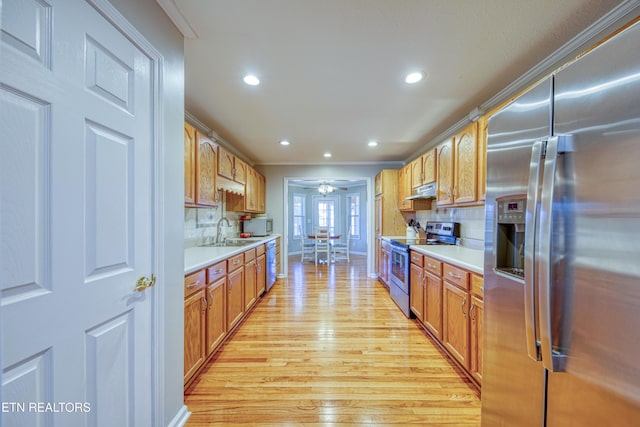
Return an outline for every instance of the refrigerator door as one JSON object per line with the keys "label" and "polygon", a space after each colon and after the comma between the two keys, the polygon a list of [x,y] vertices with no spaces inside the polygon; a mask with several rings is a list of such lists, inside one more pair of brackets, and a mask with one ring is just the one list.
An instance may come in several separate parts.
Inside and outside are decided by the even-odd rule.
{"label": "refrigerator door", "polygon": [[533,148],[542,145],[538,142],[549,137],[551,130],[551,107],[552,79],[547,79],[517,99],[489,120],[487,148],[487,182],[485,240],[483,353],[482,426],[542,426],[544,421],[544,406],[545,372],[541,364],[528,355],[525,321],[525,280],[496,271],[498,251],[496,243],[498,233],[496,199],[508,197],[522,198],[527,196]]}
{"label": "refrigerator door", "polygon": [[623,426],[640,425],[640,215],[640,49],[640,24],[636,23],[558,73],[555,80],[554,131],[556,135],[569,135],[573,142],[573,204],[571,208],[575,250],[570,265],[574,280],[566,311],[561,307],[553,307],[551,323],[558,327],[554,332],[569,337],[565,340],[552,338],[554,353],[566,355],[566,372],[549,373],[547,426],[585,426],[608,425]]}

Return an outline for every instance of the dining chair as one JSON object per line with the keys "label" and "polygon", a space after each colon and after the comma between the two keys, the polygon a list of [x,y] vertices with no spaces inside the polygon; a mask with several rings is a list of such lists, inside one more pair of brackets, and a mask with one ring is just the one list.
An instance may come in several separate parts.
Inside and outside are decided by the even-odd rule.
{"label": "dining chair", "polygon": [[350,247],[350,229],[346,234],[346,242],[339,241],[332,244],[333,250],[333,258],[335,262],[345,260],[350,263],[349,253]]}
{"label": "dining chair", "polygon": [[309,239],[302,225],[298,225],[298,230],[301,237],[301,262],[308,261],[313,261],[315,256],[315,242]]}
{"label": "dining chair", "polygon": [[321,254],[325,254],[325,259],[328,264],[331,256],[330,243],[329,232],[328,228],[318,227],[315,232],[315,263],[316,265],[323,259],[318,256]]}

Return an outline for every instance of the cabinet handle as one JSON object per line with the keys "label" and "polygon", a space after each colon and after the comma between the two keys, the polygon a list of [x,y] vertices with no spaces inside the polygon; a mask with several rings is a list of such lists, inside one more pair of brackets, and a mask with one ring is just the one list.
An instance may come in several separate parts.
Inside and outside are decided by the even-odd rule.
{"label": "cabinet handle", "polygon": [[200,281],[195,281],[197,282],[189,284],[185,287],[188,289],[191,289],[196,287],[200,285]]}
{"label": "cabinet handle", "polygon": [[213,273],[215,274],[219,274],[223,272],[223,270],[221,269],[217,269],[216,271],[215,269]]}
{"label": "cabinet handle", "polygon": [[206,311],[208,306],[208,304],[205,297],[204,295],[201,299],[202,303],[202,312],[203,314],[207,312]]}
{"label": "cabinet handle", "polygon": [[473,322],[477,321],[476,320],[476,319],[472,314],[475,307],[475,304],[471,304],[471,306],[469,312],[470,317]]}
{"label": "cabinet handle", "polygon": [[462,302],[461,306],[463,317],[466,318],[467,316],[467,314],[465,310],[464,311],[464,307],[466,304],[466,297],[465,297]]}
{"label": "cabinet handle", "polygon": [[461,278],[462,277],[451,272],[448,272],[448,275],[453,278],[457,280],[460,280]]}
{"label": "cabinet handle", "polygon": [[433,269],[436,268],[436,265],[430,264],[432,263],[427,263],[427,265],[428,267]]}

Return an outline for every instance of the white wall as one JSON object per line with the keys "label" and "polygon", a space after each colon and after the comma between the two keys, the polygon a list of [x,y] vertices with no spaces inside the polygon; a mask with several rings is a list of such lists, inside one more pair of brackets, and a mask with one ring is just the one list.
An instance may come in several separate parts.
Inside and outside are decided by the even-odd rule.
{"label": "white wall", "polygon": [[157,243],[163,247],[166,262],[163,270],[164,296],[164,384],[156,385],[163,388],[164,401],[156,403],[163,408],[164,419],[156,421],[155,425],[168,425],[183,407],[183,286],[184,266],[183,243],[183,205],[184,201],[183,186],[183,132],[184,110],[184,38],[154,0],[110,0],[113,6],[117,8],[125,17],[164,57],[163,82],[163,114],[160,118],[163,125],[164,176],[164,212],[158,213],[164,217],[165,228],[164,233],[165,241]]}

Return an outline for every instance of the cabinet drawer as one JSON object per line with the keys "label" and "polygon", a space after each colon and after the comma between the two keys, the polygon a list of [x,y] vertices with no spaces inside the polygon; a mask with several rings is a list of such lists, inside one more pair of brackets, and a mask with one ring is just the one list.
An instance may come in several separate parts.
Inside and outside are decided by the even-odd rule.
{"label": "cabinet drawer", "polygon": [[246,263],[256,258],[256,251],[255,247],[244,252],[244,262]]}
{"label": "cabinet drawer", "polygon": [[230,272],[235,270],[243,266],[244,262],[244,253],[240,254],[239,254],[232,257],[227,260],[227,271]]}
{"label": "cabinet drawer", "polygon": [[444,275],[444,279],[466,290],[469,290],[469,273],[466,271],[445,263],[443,269]]}
{"label": "cabinet drawer", "polygon": [[480,298],[483,298],[483,276],[481,276],[477,274],[471,274],[471,293],[475,295]]}
{"label": "cabinet drawer", "polygon": [[256,249],[256,256],[259,256],[266,253],[265,244],[260,244]]}
{"label": "cabinet drawer", "polygon": [[212,266],[207,269],[208,279],[208,283],[212,283],[222,277],[226,275],[227,271],[227,265],[226,261],[222,261]]}
{"label": "cabinet drawer", "polygon": [[425,256],[424,259],[424,269],[439,277],[443,276],[442,275],[442,262],[439,261],[429,257]]}
{"label": "cabinet drawer", "polygon": [[410,253],[411,263],[419,267],[423,267],[423,257],[424,256],[419,253],[414,251],[410,251]]}
{"label": "cabinet drawer", "polygon": [[201,289],[206,285],[205,270],[201,270],[199,271],[185,276],[184,283],[185,297],[186,297]]}

